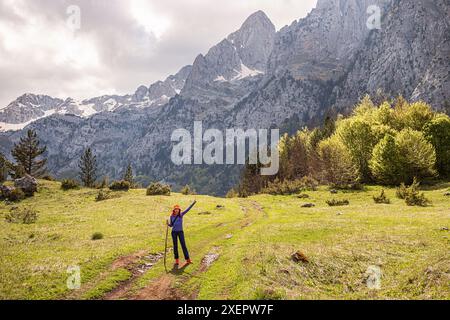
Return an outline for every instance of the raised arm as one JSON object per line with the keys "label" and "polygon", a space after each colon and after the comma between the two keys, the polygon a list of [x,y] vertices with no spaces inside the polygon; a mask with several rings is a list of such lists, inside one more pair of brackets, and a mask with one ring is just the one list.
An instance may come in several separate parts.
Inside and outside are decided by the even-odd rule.
{"label": "raised arm", "polygon": [[181,213],[181,216],[183,216],[191,210],[192,208],[196,203],[196,201],[194,201],[188,208]]}

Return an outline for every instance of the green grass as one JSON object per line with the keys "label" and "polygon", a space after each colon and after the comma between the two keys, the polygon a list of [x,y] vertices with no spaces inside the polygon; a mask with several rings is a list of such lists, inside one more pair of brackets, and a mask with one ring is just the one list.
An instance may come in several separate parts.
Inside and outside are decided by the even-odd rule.
{"label": "green grass", "polygon": [[[184,224],[188,245],[195,263],[185,273],[173,276],[175,287],[181,292],[199,299],[410,299],[450,299],[450,234],[442,227],[450,227],[450,199],[444,195],[450,184],[445,184],[423,191],[433,204],[428,207],[410,207],[395,197],[395,189],[384,189],[392,204],[375,204],[372,197],[380,193],[381,187],[367,187],[365,191],[331,194],[324,188],[309,193],[310,199],[299,199],[295,196],[276,196],[260,195],[244,199],[225,199],[206,196],[188,196],[180,195],[148,197],[143,189],[118,193],[119,197],[99,202],[94,201],[98,191],[86,189],[61,191],[57,182],[40,181],[41,187],[36,195],[17,204],[0,203],[0,299],[98,299],[132,276],[128,269],[111,269],[111,264],[118,258],[145,249],[150,254],[164,251],[165,221],[174,203],[186,208],[194,198],[199,203],[186,217]],[[7,223],[3,217],[13,206],[35,209],[39,215],[36,223],[28,225]],[[136,279],[130,290],[137,292],[165,273],[162,260]],[[367,267],[377,265],[382,271],[381,288],[377,290],[368,289],[364,280]],[[81,290],[68,290],[66,284],[69,266],[80,266],[82,285]],[[219,259],[206,270],[200,270],[200,259],[211,251],[219,252]],[[311,261],[307,264],[298,264],[290,260],[290,255],[299,249]],[[333,198],[338,200],[349,199],[350,206],[329,207],[325,201]],[[97,232],[103,233],[103,239],[92,241],[91,236]],[[306,202],[316,204],[314,208],[300,208]],[[198,215],[208,210],[210,215]]]}

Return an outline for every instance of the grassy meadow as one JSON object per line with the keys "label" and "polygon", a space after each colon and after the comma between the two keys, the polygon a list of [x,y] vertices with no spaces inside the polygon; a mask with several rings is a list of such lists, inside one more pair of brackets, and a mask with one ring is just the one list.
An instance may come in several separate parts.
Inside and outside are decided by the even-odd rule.
{"label": "grassy meadow", "polygon": [[[310,197],[302,200],[296,196],[279,196],[259,195],[246,198],[228,199],[197,195],[146,196],[144,188],[117,193],[115,198],[98,202],[94,200],[99,190],[87,189],[62,191],[58,182],[40,181],[39,193],[18,203],[0,203],[0,299],[450,299],[450,197],[443,195],[449,190],[450,184],[444,183],[423,192],[433,203],[426,207],[410,207],[402,200],[395,197],[395,189],[385,189],[392,204],[375,204],[372,197],[380,192],[381,187],[369,186],[362,191],[332,193],[325,187],[307,193]],[[164,250],[165,222],[173,205],[178,203],[185,209],[195,198],[198,203],[185,218],[184,225],[187,242],[194,264],[184,269],[170,271],[173,260],[170,251],[167,260],[170,272],[166,274],[161,254]],[[8,223],[5,217],[12,207],[29,208],[38,211],[38,220],[32,224]],[[67,269],[71,266],[79,266],[81,271],[81,287],[75,291],[67,288]],[[371,265],[381,269],[381,280],[379,289],[368,288],[366,281]],[[330,207],[325,202],[332,198],[349,200],[349,206]],[[297,251],[303,253],[307,261],[294,262],[290,256]],[[92,241],[92,235],[97,232],[103,235],[102,239]],[[311,208],[301,207],[306,203],[316,204]]]}

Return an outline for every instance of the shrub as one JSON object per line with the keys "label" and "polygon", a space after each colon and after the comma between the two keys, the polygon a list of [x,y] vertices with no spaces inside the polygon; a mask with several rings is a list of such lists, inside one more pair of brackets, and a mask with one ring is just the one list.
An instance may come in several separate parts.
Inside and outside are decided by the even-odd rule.
{"label": "shrub", "polygon": [[101,181],[100,185],[98,187],[99,189],[103,189],[108,187],[109,185],[109,178],[107,177],[103,177],[103,179]]}
{"label": "shrub", "polygon": [[291,181],[289,180],[280,181],[278,178],[273,181],[268,183],[267,187],[266,187],[260,192],[273,195],[288,195],[297,194],[305,190],[316,190],[318,186],[318,182],[314,179],[310,177],[303,177],[303,178]]}
{"label": "shrub", "polygon": [[390,204],[390,200],[386,197],[384,189],[383,189],[379,195],[373,196],[373,199],[376,204]]}
{"label": "shrub", "polygon": [[171,189],[169,185],[165,185],[158,182],[154,183],[153,183],[148,187],[146,192],[147,196],[161,195],[170,196],[171,192]]}
{"label": "shrub", "polygon": [[129,190],[131,186],[129,182],[124,180],[120,180],[122,181],[114,181],[109,187],[110,190],[117,191],[127,191]]}
{"label": "shrub", "polygon": [[184,195],[194,195],[195,193],[195,191],[191,189],[189,185],[187,185],[181,189],[181,193]]}
{"label": "shrub", "polygon": [[319,185],[319,183],[317,180],[310,176],[304,176],[298,181],[304,186],[304,190],[312,191],[316,191]]}
{"label": "shrub", "polygon": [[238,194],[234,188],[233,188],[229,190],[226,195],[226,198],[234,198],[238,197]]}
{"label": "shrub", "polygon": [[37,212],[31,209],[27,208],[22,209],[14,208],[13,207],[5,216],[5,220],[10,223],[32,224],[36,222],[38,217],[38,216]]}
{"label": "shrub", "polygon": [[408,206],[426,206],[430,204],[431,202],[426,198],[424,193],[420,193],[416,191],[417,192],[410,192],[406,198],[405,201]]}
{"label": "shrub", "polygon": [[[407,195],[407,188],[405,184],[404,183],[400,183],[402,184],[396,189],[396,197],[400,199],[405,199]],[[413,184],[416,183],[415,179],[413,183]]]}
{"label": "shrub", "polygon": [[326,203],[330,206],[344,206],[349,205],[349,200],[346,199],[342,200],[330,199],[332,200],[327,200]]}
{"label": "shrub", "polygon": [[403,183],[399,187],[396,192],[397,197],[404,200],[408,206],[427,206],[431,202],[425,197],[424,193],[419,194],[419,188],[420,184],[415,177],[412,184],[408,187]]}
{"label": "shrub", "polygon": [[14,202],[19,202],[24,199],[25,199],[26,196],[24,192],[19,188],[13,188],[9,193],[7,197],[8,200]]}
{"label": "shrub", "polygon": [[248,189],[244,188],[240,187],[238,193],[238,197],[241,198],[248,198],[250,194],[247,190]]}
{"label": "shrub", "polygon": [[100,240],[104,238],[103,234],[99,232],[95,232],[93,235],[92,233],[91,240],[97,241],[95,240]]}
{"label": "shrub", "polygon": [[55,180],[51,175],[47,174],[43,176],[42,175],[42,179],[48,181],[55,181]]}
{"label": "shrub", "polygon": [[79,189],[80,187],[79,183],[76,181],[72,179],[63,179],[61,183],[61,189],[63,189],[65,191],[73,189]]}
{"label": "shrub", "polygon": [[271,182],[269,182],[267,187],[262,190],[262,193],[273,195],[286,195],[297,194],[301,192],[304,188],[304,186],[299,180],[291,181],[286,180],[282,181],[281,181],[277,179],[275,181]]}
{"label": "shrub", "polygon": [[103,190],[100,190],[97,195],[96,198],[97,203],[98,201],[102,201],[107,200],[112,198],[111,193],[107,191]]}

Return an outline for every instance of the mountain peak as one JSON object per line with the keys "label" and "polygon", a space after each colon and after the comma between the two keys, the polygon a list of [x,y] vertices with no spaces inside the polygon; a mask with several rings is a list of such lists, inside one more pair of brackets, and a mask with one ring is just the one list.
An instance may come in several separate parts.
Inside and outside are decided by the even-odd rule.
{"label": "mountain peak", "polygon": [[268,17],[263,11],[259,10],[252,14],[246,19],[241,28],[241,29],[245,29],[249,27],[252,27],[256,25],[264,26],[270,29],[274,29],[275,31],[275,27],[271,21]]}

